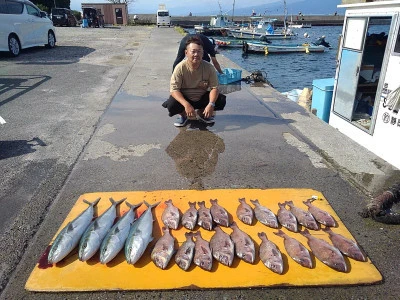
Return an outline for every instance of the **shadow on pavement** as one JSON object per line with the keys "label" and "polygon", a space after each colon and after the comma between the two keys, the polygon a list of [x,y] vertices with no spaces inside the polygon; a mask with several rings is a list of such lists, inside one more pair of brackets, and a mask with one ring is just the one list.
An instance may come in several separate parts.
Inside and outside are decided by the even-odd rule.
{"label": "shadow on pavement", "polygon": [[20,156],[25,154],[32,153],[36,151],[35,147],[38,146],[47,146],[40,138],[36,137],[30,140],[22,140],[4,141],[0,141],[0,160],[12,157]]}
{"label": "shadow on pavement", "polygon": [[36,88],[45,82],[51,79],[51,77],[43,75],[44,76],[32,75],[9,75],[7,76],[0,76],[0,94],[1,98],[0,105],[1,106]]}
{"label": "shadow on pavement", "polygon": [[86,56],[95,51],[95,49],[93,48],[82,46],[57,46],[52,49],[47,49],[44,47],[34,47],[22,50],[20,55],[17,57],[11,57],[6,53],[0,52],[0,58],[4,58],[17,64],[36,65],[59,65],[70,64],[78,62],[81,58]]}

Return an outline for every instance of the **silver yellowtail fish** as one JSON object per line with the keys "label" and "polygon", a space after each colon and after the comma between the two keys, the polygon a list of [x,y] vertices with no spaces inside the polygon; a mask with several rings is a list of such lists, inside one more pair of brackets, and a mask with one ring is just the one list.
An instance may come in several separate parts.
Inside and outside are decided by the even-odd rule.
{"label": "silver yellowtail fish", "polygon": [[116,201],[112,198],[109,199],[112,204],[104,213],[93,221],[86,230],[81,239],[79,245],[79,253],[78,251],[79,260],[86,261],[92,257],[96,253],[100,247],[101,243],[109,230],[113,225],[115,219],[117,215],[117,211],[116,207],[127,199],[125,198],[119,201]]}
{"label": "silver yellowtail fish", "polygon": [[140,258],[143,254],[148,245],[153,239],[152,235],[153,227],[153,218],[151,209],[159,204],[161,202],[151,205],[144,201],[144,202],[148,208],[131,227],[128,237],[125,244],[125,253],[126,259],[129,264],[135,264]]}
{"label": "silver yellowtail fish", "polygon": [[80,239],[87,228],[90,224],[93,218],[94,212],[94,206],[100,201],[100,197],[92,203],[86,200],[82,200],[90,206],[80,214],[72,221],[67,224],[61,231],[57,236],[52,245],[48,257],[48,261],[50,264],[54,264],[60,261],[68,255],[78,244]]}
{"label": "silver yellowtail fish", "polygon": [[142,205],[142,202],[136,205],[132,205],[127,202],[125,202],[130,209],[123,215],[107,234],[104,239],[101,245],[100,250],[100,261],[102,264],[106,264],[116,257],[123,247],[126,240],[128,236],[131,225],[135,220],[136,216],[135,210]]}

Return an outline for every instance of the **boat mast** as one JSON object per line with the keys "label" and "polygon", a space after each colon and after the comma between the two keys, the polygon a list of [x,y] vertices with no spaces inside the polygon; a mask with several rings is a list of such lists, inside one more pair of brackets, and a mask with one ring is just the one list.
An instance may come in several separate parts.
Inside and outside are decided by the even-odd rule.
{"label": "boat mast", "polygon": [[286,4],[286,0],[284,0],[284,21],[283,19],[284,25],[284,29],[286,33],[287,26],[286,23],[287,9]]}
{"label": "boat mast", "polygon": [[234,23],[234,19],[233,21],[234,15],[235,1],[236,0],[233,0],[233,4],[232,15],[232,26]]}

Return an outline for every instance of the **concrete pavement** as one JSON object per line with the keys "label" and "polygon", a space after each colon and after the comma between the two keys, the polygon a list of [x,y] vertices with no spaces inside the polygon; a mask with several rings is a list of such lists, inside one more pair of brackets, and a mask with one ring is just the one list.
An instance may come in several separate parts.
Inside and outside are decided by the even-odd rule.
{"label": "concrete pavement", "polygon": [[[171,28],[154,28],[148,41],[136,60],[130,62],[130,71],[102,119],[94,135],[82,154],[35,237],[1,297],[3,299],[49,299],[68,298],[103,299],[132,297],[170,299],[202,297],[206,299],[221,297],[228,299],[293,298],[394,298],[400,295],[398,265],[399,231],[398,226],[389,226],[360,218],[357,214],[367,202],[366,191],[374,193],[399,179],[399,172],[383,161],[283,96],[270,87],[251,86],[244,84],[230,88],[235,91],[227,94],[228,102],[225,110],[217,114],[216,124],[207,131],[194,130],[200,135],[204,145],[215,145],[209,149],[217,152],[216,159],[205,161],[200,157],[194,155],[190,157],[194,166],[202,166],[201,172],[197,169],[181,169],[180,161],[170,156],[166,150],[169,146],[180,147],[191,153],[193,146],[185,136],[186,128],[178,129],[172,125],[174,119],[168,117],[161,104],[167,97],[172,64],[181,36]],[[296,288],[284,288],[241,290],[127,292],[106,292],[70,294],[33,293],[24,291],[23,287],[33,267],[78,197],[85,192],[107,191],[175,189],[194,189],[233,188],[310,188],[321,191],[384,277],[383,283],[371,286]],[[231,67],[235,65],[222,56],[217,57],[223,67]]]}

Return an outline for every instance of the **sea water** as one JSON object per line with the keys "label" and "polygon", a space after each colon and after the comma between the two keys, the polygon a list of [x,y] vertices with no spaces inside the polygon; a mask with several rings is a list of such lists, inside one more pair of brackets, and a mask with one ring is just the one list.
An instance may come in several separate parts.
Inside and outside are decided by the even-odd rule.
{"label": "sea water", "polygon": [[[313,79],[334,78],[336,70],[338,49],[340,36],[342,32],[342,26],[314,26],[311,28],[294,28],[293,30],[297,35],[297,37],[287,41],[273,40],[271,44],[295,44],[310,43],[315,41],[320,37],[325,35],[325,41],[331,44],[331,48],[322,53],[284,53],[280,54],[276,53],[271,53],[267,55],[261,54],[250,54],[244,55],[241,48],[232,48],[218,49],[219,53],[225,56],[237,64],[242,68],[250,72],[258,70],[267,76],[268,81],[272,84],[274,88],[280,92],[287,92],[295,89],[312,88]],[[306,32],[309,37],[307,38],[303,37]]]}

